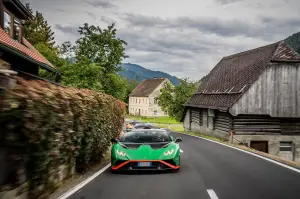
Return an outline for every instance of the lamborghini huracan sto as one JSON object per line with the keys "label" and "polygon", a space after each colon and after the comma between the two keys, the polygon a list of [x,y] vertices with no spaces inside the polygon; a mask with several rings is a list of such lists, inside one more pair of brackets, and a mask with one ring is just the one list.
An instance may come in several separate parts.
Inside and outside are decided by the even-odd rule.
{"label": "lamborghini huracan sto", "polygon": [[113,143],[111,151],[111,167],[112,171],[130,170],[173,170],[178,171],[180,168],[180,147],[178,143],[182,141],[180,137],[175,139],[170,133],[164,130],[158,129],[135,129],[130,132],[125,133],[118,139],[113,138],[111,141]]}

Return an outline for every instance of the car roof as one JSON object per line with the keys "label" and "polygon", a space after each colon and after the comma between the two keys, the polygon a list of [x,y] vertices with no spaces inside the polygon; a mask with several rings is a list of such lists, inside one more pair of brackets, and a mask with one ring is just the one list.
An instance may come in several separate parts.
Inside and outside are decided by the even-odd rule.
{"label": "car roof", "polygon": [[135,129],[130,132],[136,132],[145,131],[143,132],[147,131],[148,132],[154,131],[158,132],[156,131],[165,132],[169,132],[163,129]]}

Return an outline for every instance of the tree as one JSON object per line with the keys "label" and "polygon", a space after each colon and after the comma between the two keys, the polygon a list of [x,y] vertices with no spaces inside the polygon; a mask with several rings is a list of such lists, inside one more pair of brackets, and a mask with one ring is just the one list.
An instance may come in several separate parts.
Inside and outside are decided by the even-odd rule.
{"label": "tree", "polygon": [[86,88],[92,90],[99,91],[103,90],[103,84],[102,86],[101,81],[103,74],[103,68],[99,65],[96,63],[90,63],[89,60],[81,60],[81,62],[80,63],[70,64],[66,64],[61,67],[60,70],[62,74],[61,81],[62,84],[78,88]]}
{"label": "tree", "polygon": [[137,80],[133,79],[132,80],[126,79],[127,84],[126,85],[126,95],[124,101],[125,103],[129,103],[129,96],[132,91],[138,86],[139,82]]}
{"label": "tree", "polygon": [[168,84],[162,89],[161,90],[161,95],[157,98],[158,102],[158,103],[162,108],[163,111],[167,111],[170,117],[174,118],[178,121],[180,121],[183,115],[184,111],[184,104],[195,92],[198,86],[197,82],[190,81],[188,80],[190,79],[186,78],[180,81],[180,85],[178,86],[174,86],[170,84]]}
{"label": "tree", "polygon": [[127,45],[127,43],[116,36],[116,29],[114,23],[106,28],[108,29],[102,29],[98,26],[90,25],[86,23],[81,27],[79,27],[79,31],[81,38],[76,41],[76,57],[79,63],[81,59],[87,59],[94,63],[101,65],[104,69],[105,74],[115,73],[121,70],[121,66],[120,65],[123,59],[127,57],[125,54],[125,49],[124,45]]}
{"label": "tree", "polygon": [[295,33],[284,40],[286,44],[293,48],[294,50],[300,54],[300,32],[296,32],[298,33]]}
{"label": "tree", "polygon": [[[24,25],[24,30],[25,38],[34,46],[35,46],[40,43],[46,44],[51,49],[55,48],[54,32],[52,31],[50,25],[49,27],[48,23],[40,12],[37,11],[32,19],[26,21]],[[31,9],[29,4],[26,4],[27,9],[33,14],[33,10]]]}

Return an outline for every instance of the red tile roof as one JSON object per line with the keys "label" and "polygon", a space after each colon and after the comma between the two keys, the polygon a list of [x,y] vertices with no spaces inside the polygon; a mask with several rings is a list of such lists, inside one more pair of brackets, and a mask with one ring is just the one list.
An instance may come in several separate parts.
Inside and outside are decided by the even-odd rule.
{"label": "red tile roof", "polygon": [[254,49],[229,56],[222,59],[210,72],[203,80],[196,93],[187,101],[186,106],[226,110],[232,106],[232,104],[242,96],[256,80],[266,67],[272,63],[270,62],[296,62],[300,63],[300,55],[281,41],[273,44]]}
{"label": "red tile roof", "polygon": [[24,38],[22,38],[22,42],[23,44],[20,43],[11,38],[1,27],[0,29],[0,43],[14,50],[19,53],[29,57],[30,58],[39,63],[44,64],[54,69],[55,69],[55,66],[54,66],[42,55]]}

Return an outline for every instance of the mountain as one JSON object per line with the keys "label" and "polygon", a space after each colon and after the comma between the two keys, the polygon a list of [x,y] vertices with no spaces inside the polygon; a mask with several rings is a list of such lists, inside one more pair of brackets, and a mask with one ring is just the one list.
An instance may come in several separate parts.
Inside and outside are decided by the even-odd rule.
{"label": "mountain", "polygon": [[176,86],[180,84],[180,79],[176,77],[160,71],[153,71],[145,68],[139,65],[135,64],[127,63],[123,63],[122,65],[122,69],[123,69],[119,74],[124,77],[131,80],[134,79],[138,81],[139,82],[143,81],[145,79],[151,79],[155,77],[168,78],[172,83],[172,84]]}
{"label": "mountain", "polygon": [[300,54],[300,32],[299,32],[297,33],[296,33],[290,36],[284,40],[285,43],[291,47],[297,52]]}

